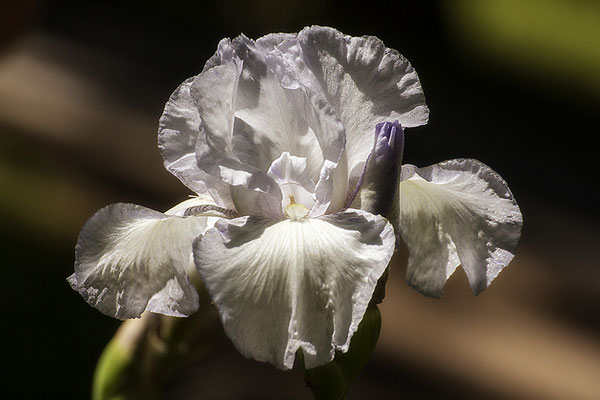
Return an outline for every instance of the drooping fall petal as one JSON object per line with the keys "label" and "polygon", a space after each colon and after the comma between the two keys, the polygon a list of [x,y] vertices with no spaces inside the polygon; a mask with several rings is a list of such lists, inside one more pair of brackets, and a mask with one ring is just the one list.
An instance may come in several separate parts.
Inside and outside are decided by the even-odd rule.
{"label": "drooping fall petal", "polygon": [[307,369],[331,361],[335,350],[346,351],[351,338],[362,318],[377,282],[387,266],[393,252],[395,240],[392,227],[384,218],[359,210],[349,210],[312,219],[273,221],[264,218],[248,217],[219,222],[194,244],[195,262],[202,279],[218,309],[227,334],[241,353],[256,360],[269,362],[280,368],[288,369],[293,366],[296,351],[302,348]]}
{"label": "drooping fall petal", "polygon": [[487,288],[500,272],[513,258],[522,227],[522,217],[518,206],[505,181],[495,172],[477,160],[467,159],[448,160],[425,168],[418,168],[411,165],[403,165],[399,194],[397,228],[409,251],[407,278],[409,284],[424,294],[436,297],[442,297],[445,282],[460,264],[465,271],[474,295]]}
{"label": "drooping fall petal", "polygon": [[[119,203],[103,208],[90,218],[81,230],[76,248],[75,271],[68,279],[73,288],[79,292],[87,302],[105,314],[120,319],[138,317],[146,310],[173,316],[187,316],[198,309],[198,294],[188,277],[188,271],[193,268],[192,251],[192,241],[213,225],[217,217],[184,217],[167,215],[138,205]],[[186,204],[192,206],[201,203],[193,199]]]}

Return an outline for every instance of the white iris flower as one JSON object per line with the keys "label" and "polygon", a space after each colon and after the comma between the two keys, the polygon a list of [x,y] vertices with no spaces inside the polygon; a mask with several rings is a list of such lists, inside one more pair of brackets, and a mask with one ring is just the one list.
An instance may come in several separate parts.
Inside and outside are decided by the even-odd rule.
{"label": "white iris flower", "polygon": [[98,211],[82,228],[76,250],[75,272],[68,281],[92,305],[107,315],[122,319],[137,317],[146,310],[173,316],[186,316],[198,310],[198,295],[188,275],[196,269],[219,311],[226,333],[243,355],[286,369],[292,368],[296,351],[302,348],[307,369],[331,361],[336,350],[346,351],[395,248],[396,237],[391,222],[377,213],[386,214],[410,250],[408,282],[426,295],[441,296],[444,284],[459,264],[464,267],[475,294],[487,287],[513,256],[522,223],[520,211],[505,182],[489,168],[475,160],[452,160],[421,169],[406,164],[399,170],[405,128],[426,124],[429,114],[417,75],[406,59],[374,37],[353,38],[327,27],[309,27],[297,34],[272,34],[254,41],[242,36],[223,40],[200,74],[183,82],[167,102],[159,127],[159,145],[167,169],[198,195],[163,213],[132,204],[115,204]]}

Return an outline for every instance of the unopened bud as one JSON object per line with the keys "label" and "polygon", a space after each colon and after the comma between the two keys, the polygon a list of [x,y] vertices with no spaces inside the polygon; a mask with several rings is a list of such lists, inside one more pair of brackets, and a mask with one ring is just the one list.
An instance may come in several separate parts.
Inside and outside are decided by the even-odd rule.
{"label": "unopened bud", "polygon": [[375,214],[387,216],[393,205],[394,199],[398,186],[404,142],[404,132],[400,123],[396,121],[376,124],[374,145],[368,159],[358,194],[360,202],[360,208]]}

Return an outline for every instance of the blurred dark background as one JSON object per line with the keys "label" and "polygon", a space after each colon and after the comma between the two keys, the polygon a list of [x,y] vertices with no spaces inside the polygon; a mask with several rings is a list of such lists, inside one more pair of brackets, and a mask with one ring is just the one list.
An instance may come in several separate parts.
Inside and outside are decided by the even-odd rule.
{"label": "blurred dark background", "polygon": [[[348,396],[423,399],[445,396],[467,399],[600,399],[600,256],[600,212],[594,186],[598,184],[600,77],[600,2],[591,0],[491,0],[351,2],[306,0],[301,2],[259,1],[198,2],[182,1],[39,1],[3,2],[0,6],[0,250],[2,254],[3,362],[4,398],[88,398],[95,361],[120,323],[90,308],[64,281],[72,271],[74,246],[80,226],[99,208],[112,202],[130,202],[164,210],[184,199],[189,191],[164,169],[156,145],[157,123],[166,99],[181,81],[198,73],[222,37],[234,37],[242,32],[254,39],[271,32],[295,32],[310,24],[328,25],[350,35],[375,35],[409,59],[419,74],[431,112],[429,125],[407,131],[405,162],[424,166],[450,158],[471,157],[489,164],[507,180],[522,209],[525,221],[522,240],[515,260],[483,295],[472,297],[462,270],[450,279],[444,300],[425,299],[403,283],[407,252],[397,254],[383,308],[383,330],[375,356]],[[298,376],[242,359],[224,339],[206,360],[172,380],[169,392],[172,399],[190,390],[199,398],[311,398]]]}

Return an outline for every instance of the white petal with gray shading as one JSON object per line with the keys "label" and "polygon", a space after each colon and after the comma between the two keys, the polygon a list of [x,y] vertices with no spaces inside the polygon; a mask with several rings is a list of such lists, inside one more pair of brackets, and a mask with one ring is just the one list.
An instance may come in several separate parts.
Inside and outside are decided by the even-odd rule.
{"label": "white petal with gray shading", "polygon": [[[275,219],[281,218],[283,214],[276,215],[272,210],[276,201],[282,200],[278,187],[266,173],[272,163],[284,153],[306,159],[308,177],[317,185],[316,196],[317,209],[322,213],[331,205],[335,208],[342,208],[348,179],[337,179],[334,191],[334,171],[340,162],[346,162],[342,155],[345,144],[344,128],[332,108],[319,93],[298,83],[282,58],[275,53],[264,48],[242,35],[231,41],[226,39],[220,43],[216,54],[208,63],[204,71],[194,79],[191,90],[202,119],[201,132],[207,136],[205,141],[198,140],[197,159],[199,167],[211,175],[219,178],[230,185],[237,186],[233,198],[236,207],[242,214],[261,215]],[[242,187],[259,193],[245,194]],[[280,38],[272,37],[276,44]]]}
{"label": "white petal with gray shading", "polygon": [[347,351],[351,338],[363,316],[377,282],[387,266],[394,250],[395,240],[392,227],[384,218],[359,210],[349,210],[312,219],[273,221],[264,218],[246,217],[218,223],[194,244],[195,262],[202,279],[218,309],[227,334],[241,353],[256,360],[269,362],[282,369],[292,368],[297,349],[303,349],[306,367],[311,368],[326,363],[333,358],[335,350]]}
{"label": "white petal with gray shading", "polygon": [[[119,203],[103,208],[90,218],[81,230],[76,248],[75,271],[68,279],[73,288],[79,292],[88,303],[107,315],[121,319],[138,317],[146,310],[173,316],[186,316],[198,310],[198,294],[188,277],[188,271],[193,268],[192,251],[192,241],[213,225],[217,218],[211,217],[189,217],[169,216],[138,205]],[[200,204],[197,199],[187,200],[190,206]]]}
{"label": "white petal with gray shading", "polygon": [[372,133],[376,124],[380,122],[398,120],[404,128],[423,125],[427,123],[429,111],[426,105],[423,91],[416,72],[407,60],[395,50],[386,47],[381,40],[373,36],[353,37],[345,35],[333,28],[314,26],[306,28],[299,33],[297,39],[301,51],[295,54],[293,45],[286,49],[286,56],[291,66],[296,66],[303,81],[311,81],[315,82],[312,86],[320,86],[328,101],[336,111],[346,130],[347,140],[348,165],[351,175],[360,174],[372,146]]}
{"label": "white petal with gray shading", "polygon": [[206,140],[199,135],[200,123],[200,117],[197,105],[191,95],[190,91],[194,78],[190,78],[182,83],[173,93],[166,104],[159,123],[158,146],[164,160],[165,167],[189,188],[198,194],[210,192],[212,196],[222,206],[229,208],[233,207],[228,185],[211,176],[198,167],[196,157],[197,140]]}
{"label": "white petal with gray shading", "polygon": [[442,297],[445,282],[460,264],[465,271],[475,295],[489,286],[499,273],[513,258],[522,227],[522,216],[516,202],[505,181],[495,172],[477,160],[458,159],[447,161],[421,169],[411,165],[403,165],[399,194],[397,228],[409,251],[407,278],[409,284],[424,294],[436,297]]}

